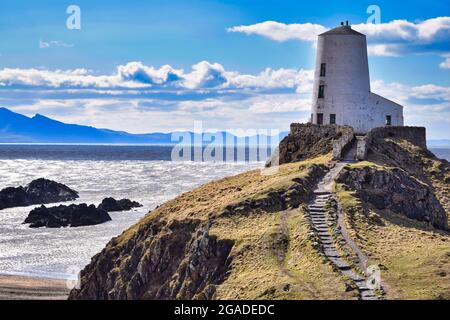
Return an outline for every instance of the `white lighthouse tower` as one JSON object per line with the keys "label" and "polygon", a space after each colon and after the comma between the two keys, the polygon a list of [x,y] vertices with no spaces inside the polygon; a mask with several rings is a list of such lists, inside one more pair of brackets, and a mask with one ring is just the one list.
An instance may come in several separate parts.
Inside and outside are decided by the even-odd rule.
{"label": "white lighthouse tower", "polygon": [[403,126],[403,106],[370,92],[370,83],[367,50],[366,36],[352,29],[347,23],[319,35],[318,38],[312,106],[311,119],[312,124],[335,124],[352,126],[356,133],[364,134],[376,127],[386,126]]}

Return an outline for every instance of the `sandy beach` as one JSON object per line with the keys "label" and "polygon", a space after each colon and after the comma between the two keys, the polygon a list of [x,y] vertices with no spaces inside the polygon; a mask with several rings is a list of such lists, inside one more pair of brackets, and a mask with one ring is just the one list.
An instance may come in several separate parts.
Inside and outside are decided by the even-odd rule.
{"label": "sandy beach", "polygon": [[62,300],[67,298],[69,291],[67,288],[65,280],[43,278],[9,275],[0,275],[0,300]]}

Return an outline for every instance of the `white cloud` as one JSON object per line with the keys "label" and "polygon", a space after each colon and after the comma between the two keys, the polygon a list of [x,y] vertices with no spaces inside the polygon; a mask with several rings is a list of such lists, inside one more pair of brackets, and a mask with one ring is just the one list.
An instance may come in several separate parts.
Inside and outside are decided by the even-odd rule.
{"label": "white cloud", "polygon": [[44,49],[52,47],[63,47],[67,48],[75,46],[72,44],[65,43],[63,42],[58,40],[48,41],[39,40],[39,47],[40,49]]}
{"label": "white cloud", "polygon": [[192,72],[184,75],[184,83],[185,87],[190,89],[201,88],[207,88],[224,87],[228,81],[226,72],[221,64],[215,63],[212,64],[206,61],[202,61],[192,66]]}
{"label": "white cloud", "polygon": [[323,26],[316,24],[309,23],[299,24],[286,24],[273,21],[266,21],[264,22],[246,26],[243,25],[239,26],[235,26],[227,29],[228,32],[240,32],[249,35],[255,34],[269,38],[278,41],[296,40],[309,41],[315,41],[318,34],[326,31],[328,29]]}
{"label": "white cloud", "polygon": [[377,44],[373,45],[368,45],[368,54],[370,55],[377,56],[398,57],[399,46],[395,44]]}
{"label": "white cloud", "polygon": [[299,93],[311,91],[314,74],[314,70],[292,69],[285,69],[283,68],[276,70],[267,67],[264,71],[256,75],[247,75],[233,74],[230,78],[230,84],[238,88],[265,88],[269,89],[284,88],[290,88],[294,89]]}
{"label": "white cloud", "polygon": [[181,80],[182,70],[174,70],[170,65],[165,65],[158,69],[144,65],[142,62],[130,62],[129,64],[123,65],[118,66],[117,70],[117,74],[119,78],[125,81],[133,81],[142,83],[147,84],[159,84],[159,85],[171,82]]}
{"label": "white cloud", "polygon": [[439,64],[440,68],[445,69],[450,69],[450,53],[448,54],[443,55],[444,61]]}
{"label": "white cloud", "polygon": [[[447,50],[450,38],[450,17],[437,17],[415,23],[404,20],[394,20],[386,23],[374,24],[357,24],[352,26],[352,28],[367,35],[369,46],[369,53],[373,55],[386,56],[397,56],[409,53],[432,53],[441,52]],[[324,26],[317,24],[306,23],[302,24],[287,24],[271,21],[267,21],[256,24],[236,26],[227,29],[228,32],[240,32],[249,35],[259,35],[277,41],[299,40],[315,43],[317,35],[329,29]]]}
{"label": "white cloud", "polygon": [[409,105],[408,101],[414,98],[417,99],[429,100],[430,99],[438,101],[445,101],[450,102],[450,87],[440,86],[432,84],[428,84],[417,86],[410,86],[396,82],[392,83],[386,83],[380,80],[375,80],[377,81],[372,81],[371,86],[374,92],[376,92],[403,105]]}
{"label": "white cloud", "polygon": [[238,89],[261,90],[287,89],[305,91],[311,88],[314,72],[300,69],[281,69],[275,70],[268,68],[259,74],[255,75],[238,73],[233,71],[226,71],[223,66],[217,63],[202,61],[192,66],[192,70],[188,72],[165,65],[159,68],[147,66],[140,62],[132,62],[117,67],[116,73],[109,75],[95,75],[89,70],[84,69],[66,70],[54,70],[6,68],[0,70],[0,87],[16,88],[27,87],[44,87],[58,89],[75,89],[134,90],[138,93],[147,90],[227,90]]}
{"label": "white cloud", "polygon": [[450,29],[450,17],[438,17],[436,18],[432,18],[421,22],[415,23],[404,20],[394,20],[386,23],[374,24],[358,24],[351,26],[356,30],[365,34],[369,37],[379,40],[391,40],[396,41],[400,40],[411,41],[432,41],[442,36],[448,37]]}

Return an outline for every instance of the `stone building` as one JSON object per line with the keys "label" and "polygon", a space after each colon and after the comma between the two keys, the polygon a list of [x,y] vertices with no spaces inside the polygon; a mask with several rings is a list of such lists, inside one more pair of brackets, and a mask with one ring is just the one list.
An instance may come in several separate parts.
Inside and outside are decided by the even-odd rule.
{"label": "stone building", "polygon": [[357,134],[365,134],[375,127],[390,126],[403,126],[403,107],[396,103],[376,94],[371,92],[370,85],[366,36],[352,29],[347,23],[319,35],[318,38],[311,118],[311,124],[335,124],[352,126]]}

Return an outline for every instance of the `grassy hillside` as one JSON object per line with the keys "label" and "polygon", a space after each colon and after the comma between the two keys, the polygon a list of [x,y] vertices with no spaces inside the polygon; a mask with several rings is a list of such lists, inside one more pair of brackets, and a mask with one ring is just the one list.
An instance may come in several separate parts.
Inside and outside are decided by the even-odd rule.
{"label": "grassy hillside", "polygon": [[[197,299],[208,298],[231,299],[318,299],[355,298],[354,294],[346,292],[344,279],[319,255],[310,239],[308,224],[305,216],[306,204],[312,196],[312,189],[318,179],[325,174],[330,155],[306,161],[281,166],[278,174],[265,176],[258,170],[212,182],[184,194],[162,205],[149,214],[138,223],[110,242],[107,246],[82,273],[82,290],[72,292],[71,298],[180,298]],[[218,268],[206,252],[223,241],[233,244],[224,263],[228,266],[223,275],[217,276]],[[207,224],[208,228],[191,230],[192,238],[185,241],[181,235],[184,231],[177,228],[178,237],[172,233],[173,228],[169,226],[174,220],[186,225],[188,220],[200,226]],[[142,295],[134,289],[135,274],[140,274],[139,283],[146,293]],[[195,241],[207,243],[202,250],[193,250]],[[170,268],[175,264],[179,266],[166,275],[160,268]],[[192,266],[199,258],[204,265],[197,269]],[[145,276],[141,269],[144,264],[151,272]],[[158,289],[153,289],[150,284],[158,278]],[[177,255],[173,246],[185,248]],[[152,227],[159,231],[150,235],[147,230]],[[152,264],[148,255],[159,261]],[[207,233],[207,238],[197,234]],[[142,248],[137,255],[136,248]],[[183,290],[187,287],[196,289]]]}
{"label": "grassy hillside", "polygon": [[[112,239],[82,272],[81,289],[71,291],[70,299],[355,299],[359,296],[351,287],[351,283],[332,267],[319,250],[306,213],[307,205],[313,198],[313,191],[319,181],[327,172],[332,156],[328,155],[308,160],[281,165],[275,175],[265,175],[256,170],[208,183],[161,205],[119,236]],[[365,178],[360,181],[350,179],[345,181],[363,185],[366,178],[378,181],[370,190],[369,198],[340,181],[335,187],[348,235],[368,259],[368,263],[380,265],[382,283],[386,299],[450,299],[450,238],[442,223],[449,211],[448,196],[450,169],[448,162],[439,161],[430,153],[400,140],[388,139],[374,145],[367,161],[347,166],[343,171],[348,177]],[[344,244],[339,246],[350,264],[358,271],[359,260]],[[386,209],[378,209],[371,201],[376,200],[375,204],[390,199]],[[436,219],[432,221],[424,208],[436,209]],[[383,197],[387,190],[394,191]],[[432,223],[441,228],[436,230]],[[383,185],[384,181],[392,185]]]}

